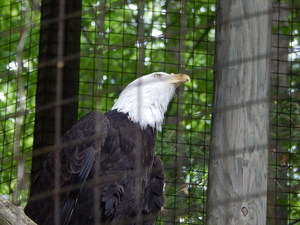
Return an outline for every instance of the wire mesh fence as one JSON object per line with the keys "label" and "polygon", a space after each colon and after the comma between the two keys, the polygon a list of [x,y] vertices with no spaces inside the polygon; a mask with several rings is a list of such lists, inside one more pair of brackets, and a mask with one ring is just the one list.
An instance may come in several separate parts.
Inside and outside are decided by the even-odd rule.
{"label": "wire mesh fence", "polygon": [[299,4],[294,1],[281,1],[273,4],[273,18],[272,55],[272,93],[271,136],[269,157],[268,202],[268,224],[295,224],[299,223],[299,203],[298,190],[297,186],[299,182],[298,170],[299,164],[297,159],[298,151],[299,129],[297,128],[299,121],[299,98],[297,97],[299,90],[299,39],[298,28],[296,28],[299,24]]}
{"label": "wire mesh fence", "polygon": [[[91,2],[85,6],[87,11],[93,11],[93,14],[84,15],[82,21],[85,40],[81,42],[81,64],[88,60],[87,68],[81,67],[80,95],[79,110],[82,115],[91,110],[97,108],[104,112],[110,109],[123,86],[138,76],[156,71],[181,71],[190,75],[194,82],[185,86],[185,90],[180,91],[166,114],[164,129],[158,136],[156,151],[163,161],[166,175],[165,189],[166,203],[159,220],[163,223],[176,222],[200,224],[205,219],[205,196],[207,181],[207,155],[209,147],[209,134],[210,128],[213,72],[214,30],[215,2],[187,1],[170,1],[166,2],[156,1],[145,1],[144,6],[133,2],[122,4],[111,3],[95,7]],[[138,17],[143,17],[143,21],[139,21]],[[100,15],[103,10],[105,15]],[[190,13],[182,13],[183,10]]]}
{"label": "wire mesh fence", "polygon": [[1,25],[1,60],[1,70],[1,89],[0,93],[1,97],[1,173],[1,193],[11,197],[16,202],[27,197],[27,176],[30,171],[30,166],[33,137],[33,130],[35,106],[35,94],[37,78],[37,61],[39,37],[39,11],[29,6],[29,2],[23,1],[3,1],[1,4],[1,17],[0,21]]}
{"label": "wire mesh fence", "polygon": [[[215,38],[216,0],[170,1],[146,0],[142,1],[120,1],[114,0],[98,1],[94,0],[90,1],[83,0],[81,10],[70,15],[81,15],[80,38],[80,55],[70,55],[80,60],[78,102],[78,118],[93,110],[99,110],[104,113],[111,109],[116,99],[125,86],[137,77],[156,71],[177,72],[189,74],[192,82],[179,89],[166,114],[162,131],[157,134],[156,151],[164,163],[165,177],[164,195],[166,200],[158,219],[158,224],[205,224],[208,169],[211,127]],[[52,23],[51,19],[40,21],[42,2],[38,1],[4,0],[0,3],[1,14],[0,19],[0,113],[1,117],[0,144],[0,192],[16,204],[27,205],[34,138],[35,113],[46,109],[55,111],[55,103],[39,107],[35,99],[37,86],[44,81],[38,79],[38,69],[46,65],[38,64],[41,25]],[[272,103],[268,185],[268,224],[296,224],[299,220],[299,163],[298,156],[299,128],[299,36],[300,24],[299,17],[300,7],[296,0],[274,2],[272,14],[273,18],[272,55]]]}

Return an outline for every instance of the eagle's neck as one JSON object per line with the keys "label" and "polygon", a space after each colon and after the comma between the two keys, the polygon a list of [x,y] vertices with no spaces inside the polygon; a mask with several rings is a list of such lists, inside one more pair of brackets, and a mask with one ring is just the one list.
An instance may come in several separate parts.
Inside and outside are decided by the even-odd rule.
{"label": "eagle's neck", "polygon": [[175,86],[165,81],[158,80],[152,81],[153,80],[148,81],[147,79],[155,79],[151,77],[148,76],[137,79],[128,85],[122,92],[112,108],[112,110],[116,110],[123,113],[128,114],[130,120],[140,125],[143,130],[148,126],[152,127],[159,131],[161,131],[164,115],[167,109],[169,103],[173,97],[175,92]]}
{"label": "eagle's neck", "polygon": [[156,129],[156,130],[161,131],[165,110],[166,112],[166,107],[153,105],[145,106],[142,103],[140,106],[137,104],[130,103],[124,104],[119,102],[115,102],[117,103],[113,106],[112,110],[116,110],[123,113],[128,115],[128,119],[140,125],[142,129],[144,129],[148,126],[149,126]]}

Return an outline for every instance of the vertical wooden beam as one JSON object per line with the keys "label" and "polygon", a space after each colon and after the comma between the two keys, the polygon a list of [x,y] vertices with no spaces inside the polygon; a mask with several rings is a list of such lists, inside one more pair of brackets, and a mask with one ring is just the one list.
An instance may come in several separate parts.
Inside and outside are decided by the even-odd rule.
{"label": "vertical wooden beam", "polygon": [[267,169],[268,161],[269,100],[270,56],[271,30],[271,0],[262,1],[235,0],[231,1],[218,1],[216,40],[217,44],[216,50],[215,73],[215,88],[212,135],[212,142],[210,156],[207,219],[207,225],[255,224],[260,225],[266,224]]}
{"label": "vertical wooden beam", "polygon": [[[46,146],[50,146],[54,144],[55,140],[55,109],[59,104],[61,107],[61,133],[64,133],[77,119],[77,110],[79,79],[80,27],[81,19],[81,0],[71,0],[65,1],[65,14],[63,35],[63,44],[59,44],[58,36],[58,32],[59,16],[58,18],[60,0],[43,0],[41,8],[41,26],[40,33],[39,56],[38,81],[36,95],[36,103],[35,126],[32,165],[31,181],[33,182],[38,173],[47,154],[44,150]],[[61,94],[57,93],[57,72],[62,67],[62,75]],[[63,63],[58,62],[59,47],[63,46]],[[56,101],[56,95],[62,96],[61,102]],[[35,194],[35,190],[31,188],[31,195]]]}

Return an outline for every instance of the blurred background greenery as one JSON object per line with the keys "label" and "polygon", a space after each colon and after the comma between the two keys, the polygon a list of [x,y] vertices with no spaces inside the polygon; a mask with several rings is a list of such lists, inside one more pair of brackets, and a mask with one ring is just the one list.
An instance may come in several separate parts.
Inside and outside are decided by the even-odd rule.
{"label": "blurred background greenery", "polygon": [[[138,76],[156,71],[164,71],[169,73],[184,72],[190,75],[192,82],[180,89],[170,106],[166,115],[163,131],[158,134],[157,145],[157,152],[163,160],[166,173],[165,193],[166,204],[159,218],[159,224],[205,224],[206,199],[213,91],[213,69],[215,45],[215,26],[217,6],[215,0],[162,0],[146,0],[140,1],[126,0],[83,0],[81,24],[79,103],[79,117],[95,109],[105,112],[110,109],[124,86]],[[28,197],[29,180],[31,165],[36,105],[35,98],[36,94],[40,29],[40,12],[41,2],[37,0],[1,0],[0,5],[0,160],[0,192],[15,203],[25,205]],[[268,220],[270,224],[287,224],[300,218],[300,198],[299,194],[300,162],[299,146],[300,140],[300,65],[300,41],[299,37],[300,27],[300,5],[293,0],[273,2],[273,14],[272,61],[272,104],[269,167]]]}

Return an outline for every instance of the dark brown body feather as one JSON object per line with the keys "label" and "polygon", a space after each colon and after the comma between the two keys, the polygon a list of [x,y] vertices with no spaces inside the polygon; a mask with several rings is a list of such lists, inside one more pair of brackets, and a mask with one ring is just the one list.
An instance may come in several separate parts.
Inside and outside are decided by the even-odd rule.
{"label": "dark brown body feather", "polygon": [[[148,127],[142,130],[139,125],[129,120],[127,115],[113,110],[103,115],[99,112],[91,112],[82,118],[69,130],[62,137],[61,161],[60,202],[60,224],[66,225],[110,224],[150,225],[155,223],[159,211],[163,204],[163,191],[164,175],[162,162],[155,154],[155,139],[156,133],[155,129]],[[40,225],[54,225],[54,204],[52,192],[54,187],[54,154],[50,153],[39,174],[33,181],[29,201],[25,209],[26,214]]]}

